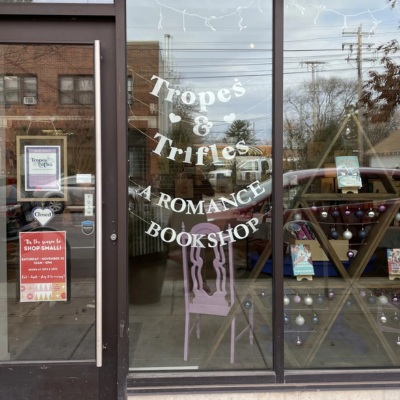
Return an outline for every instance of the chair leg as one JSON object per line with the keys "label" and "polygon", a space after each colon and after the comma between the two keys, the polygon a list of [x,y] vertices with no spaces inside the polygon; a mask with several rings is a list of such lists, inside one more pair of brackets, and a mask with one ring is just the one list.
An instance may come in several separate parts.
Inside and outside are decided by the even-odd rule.
{"label": "chair leg", "polygon": [[254,331],[253,333],[254,325],[254,307],[252,306],[249,311],[249,337],[250,345],[253,345],[254,337]]}
{"label": "chair leg", "polygon": [[197,339],[200,339],[201,330],[200,321],[200,316],[198,313],[196,316],[196,333]]}
{"label": "chair leg", "polygon": [[189,348],[189,338],[190,332],[189,334],[190,324],[190,314],[188,313],[186,313],[185,318],[185,326],[184,331],[185,329],[184,336],[184,361],[186,361],[188,360]]}

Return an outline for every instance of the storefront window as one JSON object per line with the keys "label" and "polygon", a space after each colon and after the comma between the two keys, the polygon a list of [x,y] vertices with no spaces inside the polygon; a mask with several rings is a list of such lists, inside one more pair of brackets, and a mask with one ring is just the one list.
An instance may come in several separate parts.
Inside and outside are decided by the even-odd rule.
{"label": "storefront window", "polygon": [[266,248],[270,250],[270,203],[272,162],[271,133],[272,76],[271,71],[272,41],[271,1],[232,3],[158,1],[153,3],[127,2],[128,113],[129,203],[130,369],[134,371],[176,369],[195,370],[272,369],[272,327],[271,289],[272,263],[268,264],[260,275],[255,268],[260,255]]}
{"label": "storefront window", "polygon": [[[398,2],[354,2],[348,5],[323,2],[286,1],[284,12],[284,95],[283,132],[272,132],[272,78],[271,6],[270,2],[192,6],[172,1],[158,2],[156,7],[128,3],[128,110],[130,239],[130,370],[169,369],[272,369],[273,328],[284,328],[284,369],[380,368],[398,367],[400,338],[399,229],[400,154],[398,101]],[[283,167],[283,192],[282,203],[272,208],[272,136],[284,134],[279,165]],[[283,210],[283,265],[273,267],[271,220]],[[272,273],[283,276],[283,313],[272,320]],[[231,322],[236,324],[236,333],[250,327],[239,339],[230,345]],[[218,306],[214,301],[219,296],[219,276],[229,285]],[[219,253],[219,239],[227,243]],[[204,249],[211,253],[199,258]]]}
{"label": "storefront window", "polygon": [[398,367],[400,338],[399,311],[399,236],[400,142],[398,104],[399,74],[398,41],[398,5],[393,1],[374,1],[333,2],[328,1],[286,2],[285,12],[284,129],[285,146],[283,150],[285,198],[284,233],[287,246],[284,265],[285,345],[285,369],[311,368],[318,369],[331,368]]}

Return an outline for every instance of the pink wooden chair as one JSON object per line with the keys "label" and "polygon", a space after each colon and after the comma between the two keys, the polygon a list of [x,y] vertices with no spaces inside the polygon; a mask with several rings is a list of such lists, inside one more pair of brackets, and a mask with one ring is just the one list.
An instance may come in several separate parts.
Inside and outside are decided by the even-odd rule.
{"label": "pink wooden chair", "polygon": [[[233,252],[232,242],[223,245],[216,235],[218,243],[216,246],[208,249],[213,253],[214,260],[212,261],[215,274],[215,286],[210,282],[211,290],[204,284],[202,270],[206,260],[204,248],[199,247],[185,246],[188,241],[187,235],[182,235],[183,243],[182,249],[183,257],[184,294],[185,302],[185,327],[184,350],[184,360],[187,361],[189,353],[189,337],[195,327],[196,329],[197,338],[200,338],[200,314],[223,316],[227,316],[231,308],[235,301],[235,286]],[[230,361],[234,364],[235,350],[235,343],[248,329],[250,344],[253,344],[253,308],[249,307],[247,319],[248,325],[237,337],[235,331],[235,317],[231,323],[231,352]],[[221,231],[216,225],[209,223],[200,223],[191,228],[190,235],[208,235],[212,233],[216,234]],[[191,314],[196,314],[196,319],[190,327],[190,318]],[[227,245],[228,261],[229,271],[227,271],[225,251]],[[205,236],[202,240],[203,245],[207,247],[209,243]],[[182,223],[182,231],[185,231],[184,223]],[[192,288],[190,284],[190,276],[192,281]]]}

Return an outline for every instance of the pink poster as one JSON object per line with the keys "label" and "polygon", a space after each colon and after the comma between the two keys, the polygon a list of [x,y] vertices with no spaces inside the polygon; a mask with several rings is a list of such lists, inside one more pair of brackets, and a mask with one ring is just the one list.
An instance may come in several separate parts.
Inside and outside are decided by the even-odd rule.
{"label": "pink poster", "polygon": [[20,302],[51,301],[67,301],[67,295],[66,253],[66,232],[62,231],[42,231],[38,232],[28,232],[20,233]]}

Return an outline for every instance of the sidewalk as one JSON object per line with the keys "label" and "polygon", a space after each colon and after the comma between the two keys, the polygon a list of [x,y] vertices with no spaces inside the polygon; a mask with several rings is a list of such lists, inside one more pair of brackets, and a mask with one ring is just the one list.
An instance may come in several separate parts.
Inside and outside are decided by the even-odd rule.
{"label": "sidewalk", "polygon": [[260,393],[251,393],[247,392],[239,393],[215,393],[185,394],[145,395],[129,396],[127,400],[136,400],[139,398],[144,398],[147,400],[230,400],[381,400],[396,399],[400,398],[400,390],[389,389],[381,390],[358,390],[322,391],[318,390],[314,391],[295,391]]}

